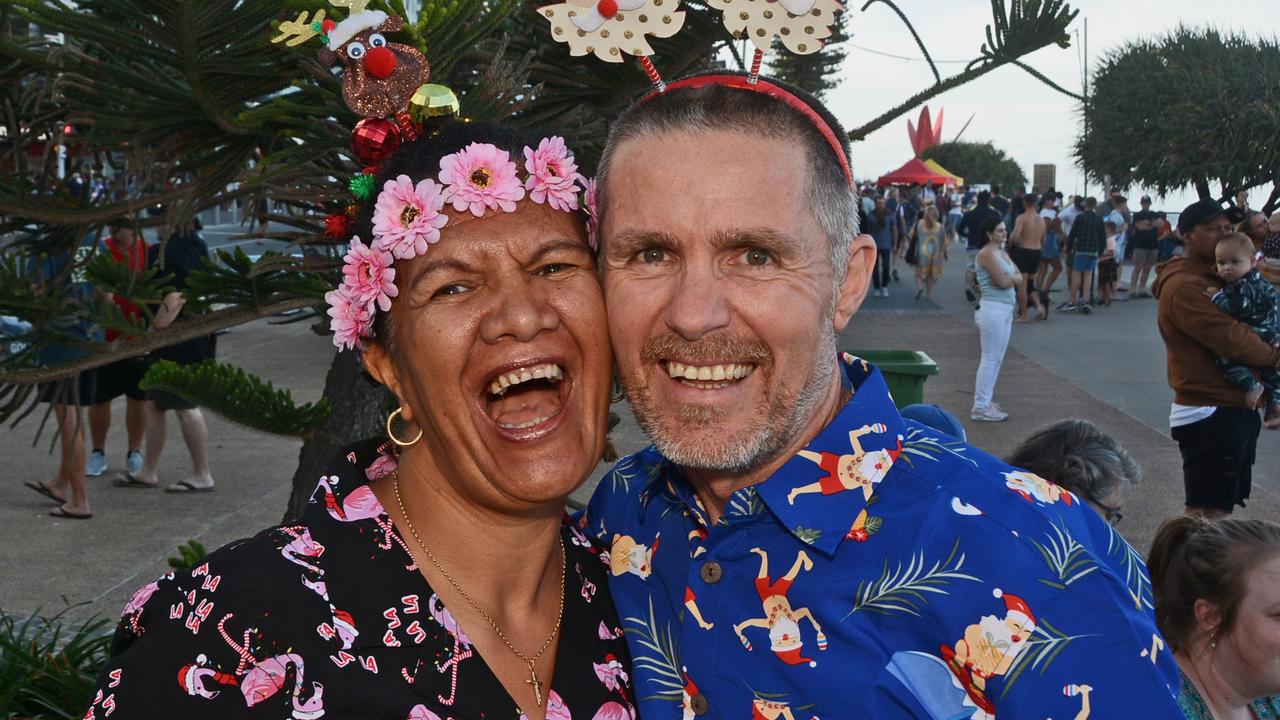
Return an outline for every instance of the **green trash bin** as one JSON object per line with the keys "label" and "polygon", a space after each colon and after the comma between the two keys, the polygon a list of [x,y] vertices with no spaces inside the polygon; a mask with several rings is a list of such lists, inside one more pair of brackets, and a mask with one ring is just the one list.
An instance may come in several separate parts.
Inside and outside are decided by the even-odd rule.
{"label": "green trash bin", "polygon": [[846,352],[870,362],[882,372],[896,406],[900,408],[909,405],[924,402],[924,386],[927,378],[939,373],[938,365],[924,352],[903,350],[848,350]]}

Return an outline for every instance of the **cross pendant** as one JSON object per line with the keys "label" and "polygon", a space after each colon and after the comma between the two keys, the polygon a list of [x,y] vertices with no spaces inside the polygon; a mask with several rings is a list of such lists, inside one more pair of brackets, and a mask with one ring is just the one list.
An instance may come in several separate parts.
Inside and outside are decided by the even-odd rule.
{"label": "cross pendant", "polygon": [[526,681],[525,682],[533,687],[535,694],[535,700],[538,707],[542,706],[541,683],[537,677],[534,663],[530,662],[529,665],[531,679]]}

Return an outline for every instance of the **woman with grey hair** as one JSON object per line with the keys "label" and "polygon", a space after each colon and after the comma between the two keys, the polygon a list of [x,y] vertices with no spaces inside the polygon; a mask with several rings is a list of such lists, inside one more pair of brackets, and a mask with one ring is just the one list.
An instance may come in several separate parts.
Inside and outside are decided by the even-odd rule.
{"label": "woman with grey hair", "polygon": [[1068,490],[1084,500],[1112,526],[1119,522],[1128,487],[1139,482],[1142,474],[1141,468],[1116,440],[1106,435],[1094,424],[1086,420],[1068,419],[1041,428],[1026,438],[1006,460],[1012,465],[1023,468]]}

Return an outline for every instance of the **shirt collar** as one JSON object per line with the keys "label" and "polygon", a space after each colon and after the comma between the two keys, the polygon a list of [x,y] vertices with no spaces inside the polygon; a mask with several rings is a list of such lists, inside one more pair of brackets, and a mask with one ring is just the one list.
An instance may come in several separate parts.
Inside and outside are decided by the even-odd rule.
{"label": "shirt collar", "polygon": [[[862,510],[901,452],[906,426],[891,397],[881,372],[867,361],[842,352],[840,365],[842,384],[852,395],[833,421],[822,430],[817,437],[765,481],[737,491],[727,504],[725,518],[730,521],[734,505],[744,509],[736,515],[752,514],[762,504],[797,539],[829,555],[849,533]],[[706,515],[696,494],[675,466],[651,449],[642,452],[641,464],[651,467],[640,506],[640,514],[657,493],[681,502],[694,519],[706,526]],[[840,481],[843,475],[851,489]]]}
{"label": "shirt collar", "polygon": [[762,500],[781,524],[800,540],[828,554],[832,553],[851,530],[859,515],[900,454],[906,431],[905,424],[892,400],[881,372],[870,363],[847,353],[841,353],[843,378],[852,387],[853,396],[832,421],[801,451],[756,488]]}

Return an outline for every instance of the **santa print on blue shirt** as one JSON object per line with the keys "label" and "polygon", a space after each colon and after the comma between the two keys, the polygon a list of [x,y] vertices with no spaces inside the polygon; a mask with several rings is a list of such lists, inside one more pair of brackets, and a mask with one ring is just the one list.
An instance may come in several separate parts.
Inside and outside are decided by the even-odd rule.
{"label": "santa print on blue shirt", "polygon": [[1154,625],[1149,579],[1139,554],[1077,497],[1040,477],[1011,467],[964,443],[898,415],[879,370],[859,359],[843,354],[845,379],[854,396],[818,437],[767,480],[732,494],[717,525],[709,527],[705,509],[679,470],[652,447],[623,459],[604,477],[580,524],[610,551],[611,588],[635,662],[633,678],[642,718],[840,719],[853,717],[958,719],[1131,717],[1177,718],[1178,669]]}

